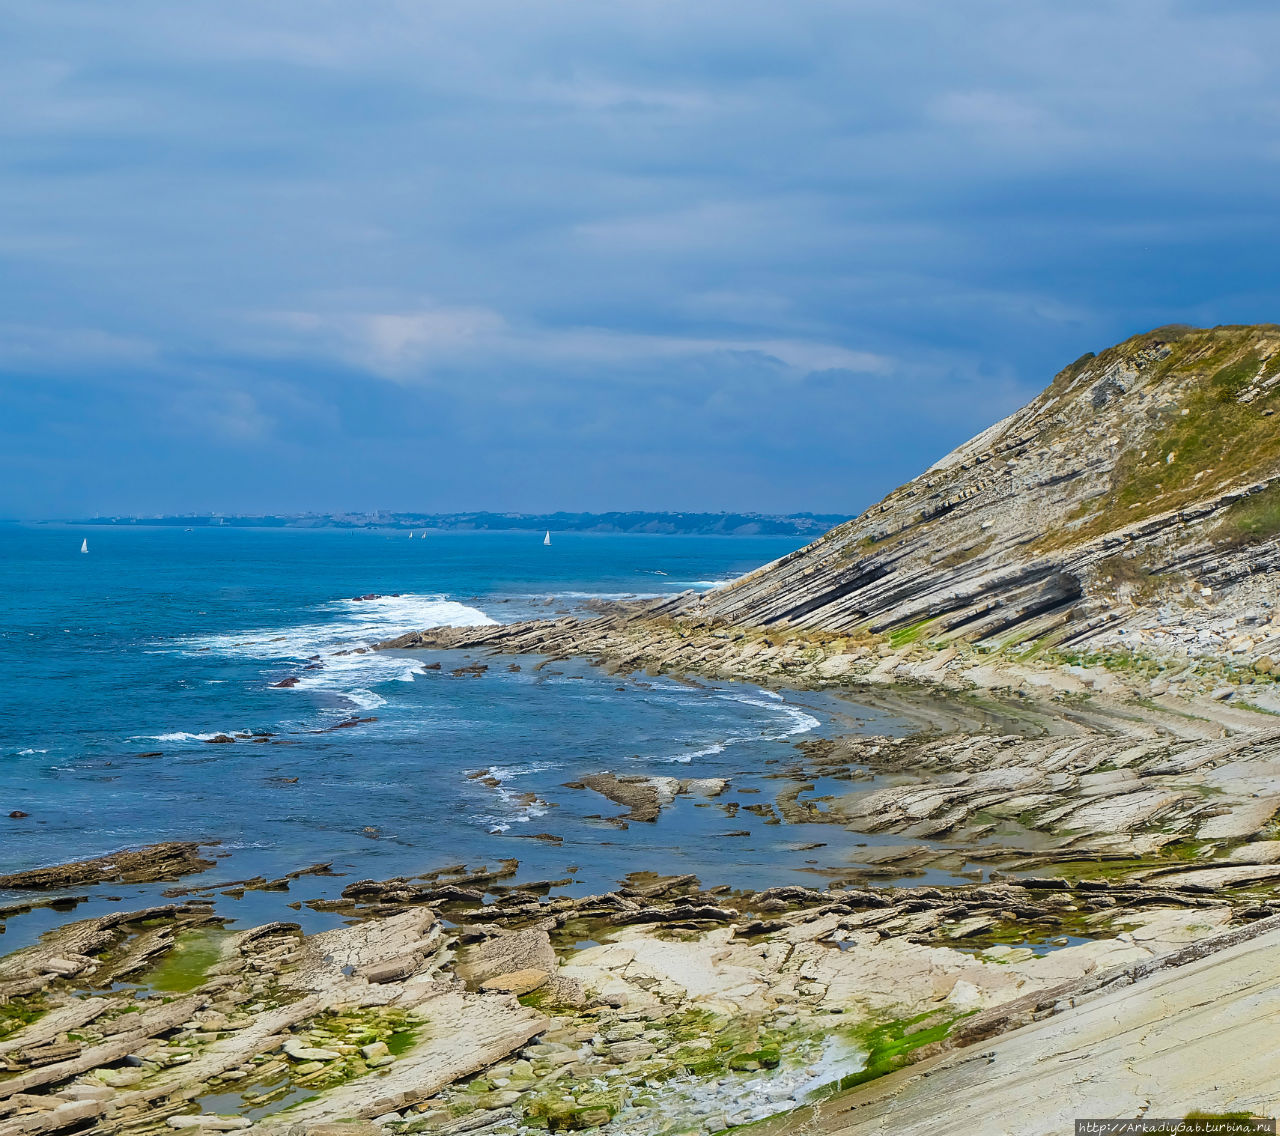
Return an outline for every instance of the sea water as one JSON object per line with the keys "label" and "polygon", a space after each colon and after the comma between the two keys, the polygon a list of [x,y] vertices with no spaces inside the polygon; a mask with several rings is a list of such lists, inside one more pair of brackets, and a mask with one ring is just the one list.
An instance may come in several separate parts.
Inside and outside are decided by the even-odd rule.
{"label": "sea water", "polygon": [[[218,863],[199,882],[283,874],[323,860],[340,876],[299,880],[289,892],[243,897],[244,917],[284,917],[283,903],[337,892],[354,878],[411,875],[452,864],[521,860],[520,878],[570,880],[569,893],[607,889],[631,871],[696,872],[705,883],[755,887],[785,882],[823,882],[812,874],[855,838],[834,826],[772,824],[746,806],[770,801],[799,739],[849,729],[897,732],[904,724],[835,697],[672,677],[611,675],[586,663],[489,657],[479,652],[370,652],[371,643],[427,626],[485,624],[582,610],[591,600],[705,589],[786,553],[802,543],[796,538],[555,534],[549,548],[538,533],[428,533],[411,539],[401,531],[6,525],[0,536],[0,874],[164,840],[207,840]],[[565,785],[597,771],[730,780],[720,798],[679,797],[654,823],[620,821],[621,808],[591,791]],[[158,889],[96,888],[93,897],[153,898]],[[23,918],[37,929],[57,917],[47,911]]]}

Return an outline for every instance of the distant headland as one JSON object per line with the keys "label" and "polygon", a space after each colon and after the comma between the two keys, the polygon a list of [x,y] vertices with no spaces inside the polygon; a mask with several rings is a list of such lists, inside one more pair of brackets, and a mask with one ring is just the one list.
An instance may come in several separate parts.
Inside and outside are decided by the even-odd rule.
{"label": "distant headland", "polygon": [[850,514],[793,514],[666,512],[661,511],[561,512],[541,514],[478,512],[440,513],[397,513],[378,511],[365,513],[219,514],[136,516],[97,516],[77,523],[101,525],[138,525],[201,528],[222,526],[248,528],[347,528],[455,531],[533,531],[744,536],[748,535],[819,536],[852,518]]}

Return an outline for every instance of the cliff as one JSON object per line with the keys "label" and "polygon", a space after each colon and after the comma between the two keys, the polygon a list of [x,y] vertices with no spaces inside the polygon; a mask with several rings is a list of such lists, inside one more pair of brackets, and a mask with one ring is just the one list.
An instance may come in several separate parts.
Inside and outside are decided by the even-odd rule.
{"label": "cliff", "polygon": [[1205,634],[1224,640],[1237,625],[1267,622],[1280,553],[1280,379],[1280,325],[1160,328],[1068,365],[1034,401],[964,444],[859,516],[806,547],[700,599],[688,614],[713,622],[758,626],[781,625],[843,633],[862,629],[928,639],[963,638],[995,645],[1077,642],[1127,631],[1139,638]]}

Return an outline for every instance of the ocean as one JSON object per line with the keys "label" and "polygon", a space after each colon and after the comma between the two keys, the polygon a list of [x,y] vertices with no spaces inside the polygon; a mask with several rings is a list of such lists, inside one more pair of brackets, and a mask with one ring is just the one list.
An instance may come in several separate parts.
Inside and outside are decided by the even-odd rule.
{"label": "ocean", "polygon": [[[361,651],[375,641],[430,625],[501,622],[582,609],[593,599],[705,589],[793,550],[799,538],[556,534],[547,548],[540,533],[425,533],[324,529],[179,529],[139,526],[0,525],[0,874],[164,840],[207,840],[218,863],[199,882],[279,875],[330,860],[336,877],[305,877],[285,892],[219,898],[219,913],[238,919],[325,919],[282,906],[334,894],[354,879],[410,875],[462,862],[472,866],[519,858],[521,880],[564,880],[571,895],[607,889],[631,871],[696,872],[706,884],[758,887],[787,882],[822,883],[819,866],[852,861],[867,838],[833,826],[771,824],[744,806],[771,799],[797,740],[840,731],[905,732],[907,723],[838,696],[669,677],[610,675],[583,662],[547,664],[477,654]],[[678,797],[654,823],[617,824],[620,807],[567,781],[600,772],[730,780],[723,798]],[[154,900],[161,888],[113,886],[95,891],[76,917],[119,903]],[[8,950],[66,914],[41,910],[9,921]],[[850,788],[818,783],[809,797]]]}

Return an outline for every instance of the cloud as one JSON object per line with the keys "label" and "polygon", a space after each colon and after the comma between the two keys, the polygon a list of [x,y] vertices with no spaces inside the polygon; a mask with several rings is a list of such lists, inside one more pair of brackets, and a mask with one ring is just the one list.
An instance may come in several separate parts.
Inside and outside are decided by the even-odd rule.
{"label": "cloud", "polygon": [[755,355],[797,378],[814,371],[844,371],[860,374],[884,374],[891,369],[891,359],[829,343],[784,338],[748,339],[629,333],[603,328],[579,327],[563,328],[515,327],[493,309],[434,306],[405,312],[323,314],[312,312],[266,313],[260,319],[298,334],[292,346],[304,352],[309,348],[331,352],[342,361],[388,378],[406,381],[430,378],[440,370],[469,366],[527,365],[588,367],[596,380],[610,378],[599,368],[660,364],[665,361],[722,355]]}
{"label": "cloud", "polygon": [[477,349],[483,351],[492,344],[509,336],[506,324],[500,314],[484,308],[435,307],[403,312],[325,315],[314,312],[264,313],[260,320],[298,333],[302,344],[311,343],[334,351],[348,362],[387,376],[401,376],[422,371],[439,362],[452,362]]}
{"label": "cloud", "polygon": [[5,370],[27,371],[125,365],[151,365],[157,360],[157,345],[144,339],[95,328],[42,326],[30,324],[0,323],[0,374]]}
{"label": "cloud", "polygon": [[[638,502],[675,507],[855,508],[1018,405],[1070,360],[1151,325],[1272,319],[1279,308],[1280,82],[1272,62],[1280,9],[1182,0],[972,0],[671,4],[664,0],[444,3],[226,0],[223,4],[36,5],[0,0],[0,392],[22,421],[1,431],[7,462],[44,471],[56,453],[65,476],[9,477],[0,512],[61,511],[100,492],[122,507],[189,498],[213,507],[575,506]],[[411,463],[426,454],[438,465],[428,479]]]}

